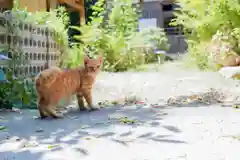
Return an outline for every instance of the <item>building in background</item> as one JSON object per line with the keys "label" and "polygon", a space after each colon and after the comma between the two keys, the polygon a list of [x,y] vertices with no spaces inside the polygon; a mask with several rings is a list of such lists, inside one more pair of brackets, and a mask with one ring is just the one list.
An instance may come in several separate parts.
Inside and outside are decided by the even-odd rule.
{"label": "building in background", "polygon": [[[170,46],[168,53],[182,53],[186,51],[187,47],[181,27],[173,27],[169,25],[169,24],[174,17],[173,11],[178,7],[174,2],[176,0],[133,0],[135,3],[139,3],[141,7],[142,11],[142,17],[140,21],[140,28],[142,27],[155,26],[159,27],[164,28],[169,40]],[[70,17],[70,25],[76,25],[85,24],[85,7],[84,0],[19,0],[20,7],[27,8],[27,10],[31,12],[45,10],[50,10],[50,8],[55,8],[59,5],[64,5],[67,9],[69,13]],[[11,9],[13,6],[13,0],[0,0],[0,11]],[[69,36],[75,33],[70,29]]]}
{"label": "building in background", "polygon": [[169,24],[174,17],[173,11],[180,6],[174,3],[174,0],[134,0],[135,2],[140,4],[142,11],[142,16],[140,22],[140,27],[154,26],[163,28],[167,35],[169,40],[170,46],[168,53],[183,53],[185,52],[187,48],[187,44],[184,39],[184,36],[182,30],[180,26],[174,27],[169,25]]}
{"label": "building in background", "polygon": [[[25,8],[30,12],[41,11],[46,10],[44,11],[49,11],[51,7],[52,8],[55,8],[60,5],[65,5],[69,13],[74,15],[74,17],[78,17],[77,23],[75,19],[73,20],[75,24],[85,24],[85,15],[84,0],[19,0],[19,3],[20,7]],[[12,9],[13,5],[13,0],[0,0],[0,11],[4,11],[7,10]],[[71,20],[71,17],[70,18]]]}
{"label": "building in background", "polygon": [[[50,11],[50,9],[53,9],[58,7],[59,6],[64,6],[67,10],[69,14],[70,25],[72,26],[76,26],[87,23],[85,21],[85,7],[84,0],[18,0],[20,8],[26,8],[28,12],[43,11]],[[13,8],[13,0],[0,0],[0,12],[3,11],[9,10]],[[73,35],[77,34],[81,34],[77,31],[72,29],[69,29],[68,36],[69,34],[69,43],[74,42],[73,37]]]}

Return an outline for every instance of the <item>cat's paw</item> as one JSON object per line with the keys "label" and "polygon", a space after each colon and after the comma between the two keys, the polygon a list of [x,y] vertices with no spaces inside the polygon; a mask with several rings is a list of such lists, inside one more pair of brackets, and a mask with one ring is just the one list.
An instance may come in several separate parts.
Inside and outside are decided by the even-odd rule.
{"label": "cat's paw", "polygon": [[59,113],[57,113],[51,116],[56,119],[60,119],[64,118],[63,114]]}
{"label": "cat's paw", "polygon": [[80,107],[80,111],[85,111],[90,110],[84,107]]}
{"label": "cat's paw", "polygon": [[42,120],[47,118],[48,117],[44,115],[45,116],[38,116],[32,118],[39,120],[37,119]]}
{"label": "cat's paw", "polygon": [[48,117],[46,116],[40,116],[36,118],[41,119],[42,119],[42,120]]}
{"label": "cat's paw", "polygon": [[93,107],[91,107],[90,110],[90,112],[99,110],[99,108]]}

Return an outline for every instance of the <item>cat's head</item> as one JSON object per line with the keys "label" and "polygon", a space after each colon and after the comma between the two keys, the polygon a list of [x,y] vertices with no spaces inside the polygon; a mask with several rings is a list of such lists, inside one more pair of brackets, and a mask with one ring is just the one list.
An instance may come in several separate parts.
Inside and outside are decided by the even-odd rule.
{"label": "cat's head", "polygon": [[86,54],[84,57],[84,66],[88,74],[95,75],[100,71],[103,59],[102,61],[102,55],[100,55],[95,59],[90,59]]}

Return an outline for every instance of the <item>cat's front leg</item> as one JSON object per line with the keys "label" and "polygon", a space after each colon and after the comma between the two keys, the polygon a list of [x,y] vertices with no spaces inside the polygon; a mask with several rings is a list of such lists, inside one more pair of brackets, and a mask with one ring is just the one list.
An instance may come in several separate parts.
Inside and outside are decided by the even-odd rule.
{"label": "cat's front leg", "polygon": [[83,95],[87,103],[89,108],[90,108],[90,111],[94,111],[100,109],[96,107],[94,107],[92,100],[92,92],[90,88],[86,89],[85,88],[82,92]]}
{"label": "cat's front leg", "polygon": [[80,110],[81,111],[90,110],[84,106],[84,101],[83,96],[81,92],[77,93],[76,95],[78,103],[78,106]]}

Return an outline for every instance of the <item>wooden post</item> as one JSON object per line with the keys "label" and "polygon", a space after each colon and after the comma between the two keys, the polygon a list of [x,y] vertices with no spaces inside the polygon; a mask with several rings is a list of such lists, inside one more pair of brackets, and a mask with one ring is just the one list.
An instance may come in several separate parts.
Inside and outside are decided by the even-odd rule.
{"label": "wooden post", "polygon": [[143,9],[143,6],[144,0],[139,0],[140,8]]}
{"label": "wooden post", "polygon": [[80,0],[80,6],[81,4],[79,15],[80,13],[80,25],[82,25],[86,24],[85,17],[85,5],[84,0]]}
{"label": "wooden post", "polygon": [[[46,53],[47,51],[46,58],[46,64],[45,68],[49,68],[49,62],[50,58],[49,47],[50,46],[49,41],[49,29],[47,26],[46,31],[47,35],[46,36],[46,42],[47,40],[46,44],[47,42],[46,49]],[[46,0],[46,9],[48,13],[50,10],[50,4],[49,0]]]}

